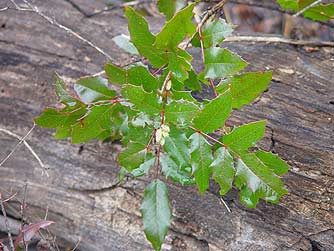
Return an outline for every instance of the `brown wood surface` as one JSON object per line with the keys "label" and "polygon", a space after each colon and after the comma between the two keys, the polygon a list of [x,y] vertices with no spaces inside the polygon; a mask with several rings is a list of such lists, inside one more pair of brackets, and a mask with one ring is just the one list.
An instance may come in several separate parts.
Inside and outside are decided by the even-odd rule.
{"label": "brown wood surface", "polygon": [[[256,209],[247,209],[239,203],[236,191],[231,191],[224,199],[233,212],[229,213],[219,201],[218,189],[213,183],[205,196],[200,196],[194,187],[185,188],[169,183],[173,212],[173,223],[163,250],[218,251],[261,250],[265,251],[282,250],[323,250],[334,251],[334,138],[333,134],[334,106],[334,48],[323,48],[311,53],[303,48],[285,44],[245,43],[224,44],[252,63],[248,70],[273,69],[274,77],[269,89],[253,105],[235,113],[229,123],[237,125],[259,119],[268,119],[268,126],[265,138],[259,145],[265,149],[275,151],[292,166],[291,171],[283,178],[290,192],[277,206],[262,202]],[[116,144],[93,142],[83,146],[53,139],[53,130],[36,128],[27,140],[49,168],[50,178],[42,176],[38,163],[23,146],[0,168],[0,190],[18,190],[27,182],[30,219],[44,218],[45,208],[49,207],[49,219],[57,222],[50,230],[61,240],[73,245],[81,237],[80,250],[94,251],[151,250],[143,234],[139,210],[143,190],[148,178],[128,182],[116,188],[111,187],[117,179],[118,168],[116,158],[121,146]],[[60,29],[51,25],[34,13],[10,10],[0,13],[0,127],[22,136],[26,134],[32,125],[32,118],[40,114],[45,107],[54,105],[56,101],[52,86],[55,70],[71,83],[77,78],[100,71],[106,61],[97,51]],[[122,64],[129,59],[129,55],[123,54],[110,39],[116,35],[127,32],[126,20],[119,9],[88,17],[78,10],[77,5],[89,13],[93,1],[85,0],[46,0],[35,0],[34,4],[41,10],[90,40],[110,54],[116,63]],[[6,156],[15,144],[16,140],[0,132],[0,159]],[[20,217],[13,208],[19,208],[15,202],[11,202],[10,217]],[[150,17],[156,27],[162,24],[162,19]],[[0,8],[11,3],[1,0]]]}

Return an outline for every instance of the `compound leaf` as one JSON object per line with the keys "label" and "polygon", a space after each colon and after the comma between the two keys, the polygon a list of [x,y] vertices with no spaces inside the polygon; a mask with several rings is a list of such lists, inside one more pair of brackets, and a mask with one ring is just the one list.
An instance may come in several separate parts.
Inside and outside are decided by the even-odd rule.
{"label": "compound leaf", "polygon": [[193,126],[197,129],[206,133],[213,132],[224,125],[226,120],[229,116],[231,111],[231,95],[230,91],[226,91],[226,92],[220,95],[205,105],[203,109],[195,118],[193,122]]}
{"label": "compound leaf", "polygon": [[191,122],[193,118],[194,114],[196,114],[197,113],[199,109],[197,105],[189,101],[180,99],[182,100],[177,100],[172,102],[166,106],[165,111],[165,113],[166,121],[182,125],[189,125]]}
{"label": "compound leaf", "polygon": [[144,196],[141,207],[142,218],[143,218],[144,231],[148,240],[149,240],[156,251],[159,251],[166,235],[167,234],[171,219],[171,211],[169,203],[168,189],[164,182],[158,180],[154,180],[147,186],[144,192]]}
{"label": "compound leaf", "polygon": [[172,127],[168,137],[165,138],[165,142],[164,147],[165,152],[168,153],[169,157],[176,163],[178,167],[184,170],[185,168],[189,166],[190,160],[189,140],[188,139],[185,134],[177,130],[176,128]]}
{"label": "compound leaf", "polygon": [[289,169],[289,165],[280,158],[277,155],[270,152],[266,152],[261,150],[257,151],[255,153],[258,159],[259,159],[267,166],[276,174],[279,175],[285,174]]}
{"label": "compound leaf", "polygon": [[148,159],[137,168],[131,171],[131,174],[136,177],[139,177],[144,175],[148,173],[150,169],[151,168],[153,167],[156,160],[156,158],[154,157],[148,158],[148,157],[146,154],[146,159]]}
{"label": "compound leaf", "polygon": [[55,77],[55,87],[56,93],[61,102],[65,105],[69,106],[73,106],[77,104],[78,102],[79,101],[69,94],[69,93],[66,89],[66,85],[59,75],[56,72]]}
{"label": "compound leaf", "polygon": [[168,178],[174,181],[183,185],[191,185],[195,184],[195,182],[193,178],[187,173],[185,171],[181,170],[180,166],[175,163],[169,156],[165,155],[161,157],[161,166],[163,174]]}
{"label": "compound leaf", "polygon": [[161,13],[165,14],[167,20],[171,19],[174,15],[175,12],[181,9],[185,6],[185,2],[181,0],[158,0],[157,5],[158,8]]}
{"label": "compound leaf", "polygon": [[240,189],[240,199],[242,203],[249,207],[254,208],[258,202],[260,198],[261,198],[272,203],[277,203],[281,196],[287,193],[287,191],[284,187],[282,182],[277,175],[275,175],[271,169],[265,165],[258,159],[254,153],[248,153],[239,158],[238,159],[237,163],[235,180],[234,184]]}
{"label": "compound leaf", "polygon": [[213,162],[212,162],[210,167],[212,168],[212,176],[215,181],[219,184],[220,188],[220,195],[224,195],[231,189],[234,177],[235,172],[233,159],[232,157],[226,148],[222,147],[220,147],[215,151],[214,158]]}
{"label": "compound leaf", "polygon": [[125,7],[125,14],[128,20],[128,27],[131,37],[131,41],[136,47],[142,56],[146,57],[151,62],[154,67],[159,67],[165,64],[166,62],[165,52],[156,48],[156,46],[152,46],[157,38],[149,31],[149,27],[147,21],[131,7]]}
{"label": "compound leaf", "polygon": [[187,36],[191,36],[195,32],[196,28],[192,21],[194,4],[190,4],[190,5],[176,13],[172,19],[168,21],[161,31],[156,35],[156,40],[154,44],[158,49],[166,50],[175,51],[180,42]]}
{"label": "compound leaf", "polygon": [[270,83],[272,76],[272,72],[251,72],[238,75],[234,76],[228,79],[221,81],[219,85],[216,88],[217,93],[222,93],[229,89],[230,89],[232,96],[232,107],[239,109],[244,105],[248,105],[265,90],[267,89]]}
{"label": "compound leaf", "polygon": [[82,78],[78,80],[76,86],[75,84],[74,88],[77,94],[82,101],[86,103],[91,103],[102,100],[109,100],[113,99],[116,95],[116,92],[108,88],[108,80],[100,77],[88,77],[86,78]]}
{"label": "compound leaf", "polygon": [[196,132],[190,136],[190,145],[191,159],[192,171],[193,171],[196,183],[200,192],[203,193],[206,191],[209,185],[209,180],[211,172],[210,163],[211,165],[213,159],[210,145],[207,141],[201,134]]}
{"label": "compound leaf", "polygon": [[227,24],[225,20],[221,18],[213,20],[212,19],[205,23],[205,24],[202,31],[202,36],[205,48],[212,47],[214,47],[220,44],[226,37],[230,36],[233,31],[233,28],[231,24]]}
{"label": "compound leaf", "polygon": [[162,108],[162,106],[161,102],[159,102],[157,95],[154,93],[148,93],[144,91],[142,87],[138,87],[133,85],[125,85],[122,91],[123,96],[129,99],[132,104],[134,104],[137,109],[149,115],[156,116],[154,115],[159,115]]}
{"label": "compound leaf", "polygon": [[240,155],[246,152],[247,152],[248,148],[253,147],[257,141],[261,139],[264,136],[266,123],[265,119],[260,121],[254,122],[247,124],[241,126],[236,128],[230,133],[222,137],[222,141],[226,147],[230,148],[231,149],[236,153]]}
{"label": "compound leaf", "polygon": [[76,124],[72,126],[72,144],[81,143],[85,143],[97,137],[98,135],[111,128],[111,118],[112,110],[114,106],[110,104],[98,105],[92,106],[87,112]]}
{"label": "compound leaf", "polygon": [[211,79],[220,78],[224,78],[235,74],[245,68],[248,64],[237,55],[226,49],[215,47],[205,49],[204,53],[205,57],[205,69],[204,73],[206,78],[213,78]]}
{"label": "compound leaf", "polygon": [[130,54],[137,55],[139,55],[139,53],[135,46],[130,42],[130,38],[127,36],[123,34],[116,36],[113,38],[112,39],[116,45],[125,51]]}
{"label": "compound leaf", "polygon": [[128,143],[127,148],[125,149],[121,152],[120,153],[118,158],[120,166],[124,167],[128,172],[130,172],[134,170],[144,163],[146,158],[146,146],[141,143],[135,142],[132,142]]}

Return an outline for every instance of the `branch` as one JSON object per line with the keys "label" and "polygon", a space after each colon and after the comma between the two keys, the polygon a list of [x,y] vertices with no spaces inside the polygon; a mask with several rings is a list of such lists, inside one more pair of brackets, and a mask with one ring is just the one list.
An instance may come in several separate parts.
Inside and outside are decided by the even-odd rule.
{"label": "branch", "polygon": [[13,251],[15,251],[13,240],[12,238],[10,229],[8,220],[6,212],[3,201],[2,200],[2,195],[0,192],[0,202],[2,213],[4,217],[4,221],[6,229],[8,236],[10,246],[10,250]]}
{"label": "branch", "polygon": [[0,128],[0,132],[6,133],[7,134],[19,140],[19,141],[14,147],[11,151],[0,163],[0,167],[5,163],[18,148],[22,143],[23,143],[35,158],[38,162],[47,176],[49,176],[47,170],[48,168],[46,167],[42,161],[29,144],[25,140],[33,130],[35,127],[35,122],[33,126],[30,130],[29,130],[27,134],[22,138],[16,134],[12,133],[12,132],[2,128]]}
{"label": "branch", "polygon": [[228,37],[223,41],[226,42],[255,42],[276,43],[281,43],[295,45],[304,46],[308,46],[329,47],[334,47],[334,42],[328,41],[316,41],[300,40],[296,40],[288,39],[281,37],[275,37],[267,36],[269,37],[262,36],[264,37],[258,36],[230,36],[232,37]]}
{"label": "branch", "polygon": [[318,4],[319,4],[323,1],[322,0],[318,0],[314,2],[304,8],[296,13],[297,14],[292,15],[295,17],[297,17],[302,14],[306,11]]}

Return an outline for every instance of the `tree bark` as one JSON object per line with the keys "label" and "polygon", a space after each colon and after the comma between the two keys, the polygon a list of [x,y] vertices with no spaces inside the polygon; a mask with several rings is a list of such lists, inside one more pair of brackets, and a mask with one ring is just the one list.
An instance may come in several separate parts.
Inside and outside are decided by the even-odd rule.
{"label": "tree bark", "polygon": [[[254,104],[235,112],[229,124],[238,125],[260,119],[267,119],[268,125],[266,135],[259,146],[277,153],[291,165],[291,170],[283,177],[289,192],[277,206],[262,201],[256,209],[247,209],[239,203],[237,193],[234,189],[224,199],[233,213],[229,213],[219,200],[218,187],[213,183],[205,196],[200,196],[195,187],[183,187],[169,182],[169,187],[173,210],[173,222],[163,250],[211,250],[266,250],[334,250],[334,141],[333,137],[334,101],[334,48],[324,47],[311,53],[303,47],[284,44],[246,43],[226,43],[225,46],[238,53],[251,63],[249,70],[273,70],[274,74],[270,87]],[[40,167],[29,151],[22,146],[0,169],[0,193],[9,190],[17,191],[27,183],[28,191],[26,200],[29,205],[27,212],[31,221],[43,218],[47,207],[49,208],[48,219],[56,222],[50,229],[60,239],[73,245],[81,238],[78,250],[88,251],[107,250],[152,250],[142,231],[139,209],[143,190],[150,177],[127,181],[116,189],[113,185],[117,180],[117,154],[122,147],[118,144],[92,142],[85,145],[72,145],[67,141],[54,140],[52,130],[36,128],[27,140],[49,168],[50,178],[43,176]],[[9,10],[0,14],[0,128],[4,128],[16,134],[24,136],[32,125],[32,118],[40,114],[45,107],[55,105],[56,99],[52,85],[55,70],[71,84],[77,78],[101,71],[106,59],[95,50],[31,12]],[[127,32],[126,20],[119,9],[88,17],[77,7],[88,8],[88,1],[61,0],[55,1],[33,1],[41,10],[74,30],[108,52],[114,59],[114,63],[121,64],[130,59],[110,40],[116,35]],[[0,159],[6,156],[18,140],[0,132]],[[20,218],[18,202],[10,201],[8,213],[14,218]],[[162,25],[162,18],[150,17],[155,29]]]}

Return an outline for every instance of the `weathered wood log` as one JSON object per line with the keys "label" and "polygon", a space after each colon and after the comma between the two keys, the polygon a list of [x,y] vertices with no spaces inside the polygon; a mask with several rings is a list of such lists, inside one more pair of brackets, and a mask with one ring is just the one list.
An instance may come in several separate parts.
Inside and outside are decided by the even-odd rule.
{"label": "weathered wood log", "polygon": [[[169,186],[173,209],[173,221],[164,250],[325,250],[334,250],[334,140],[333,136],[334,98],[334,49],[325,47],[309,54],[304,48],[287,45],[258,43],[229,43],[224,45],[239,53],[252,64],[251,70],[273,69],[274,77],[269,89],[253,105],[235,113],[229,124],[237,124],[262,119],[268,119],[267,135],[259,146],[277,153],[291,164],[291,171],[283,178],[290,192],[277,206],[262,202],[256,209],[247,209],[239,203],[236,191],[230,192],[224,199],[233,212],[229,214],[219,200],[218,189],[213,183],[205,196],[200,196],[194,187],[183,188],[170,182]],[[19,190],[26,182],[28,186],[27,201],[29,205],[28,213],[32,221],[44,217],[45,207],[49,208],[49,218],[57,223],[49,229],[60,239],[73,244],[81,237],[80,250],[152,250],[143,234],[139,211],[142,193],[148,178],[128,182],[115,188],[118,169],[116,158],[121,146],[116,144],[93,142],[86,145],[72,145],[68,142],[53,139],[53,131],[36,128],[27,140],[49,168],[50,178],[42,176],[40,166],[23,146],[0,168],[0,190]],[[0,127],[23,136],[32,125],[32,118],[40,113],[44,107],[55,104],[56,100],[52,86],[54,70],[71,82],[81,76],[100,72],[106,59],[90,47],[32,13],[9,10],[0,14]],[[121,53],[110,39],[116,35],[127,32],[126,21],[118,10],[87,18],[67,0],[61,1],[34,1],[40,9],[89,39],[112,55],[116,64],[129,59],[128,55]],[[17,141],[6,134],[0,134],[0,158],[5,157]],[[20,217],[17,202],[11,201],[10,215],[15,218]],[[163,22],[159,19],[150,17],[157,26]],[[0,8],[11,2],[5,2]]]}

